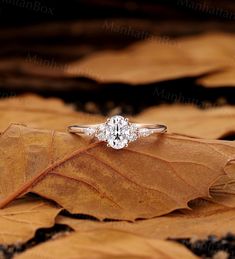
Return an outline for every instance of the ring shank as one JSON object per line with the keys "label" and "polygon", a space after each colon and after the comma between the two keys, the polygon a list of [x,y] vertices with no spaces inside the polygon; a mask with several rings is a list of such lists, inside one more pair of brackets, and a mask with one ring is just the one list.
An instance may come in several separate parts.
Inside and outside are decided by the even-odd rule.
{"label": "ring shank", "polygon": [[94,124],[78,125],[72,125],[68,127],[68,130],[70,133],[85,134],[87,129],[96,129],[104,123],[100,123],[102,124]]}
{"label": "ring shank", "polygon": [[[68,127],[68,131],[71,133],[84,134],[86,134],[87,129],[96,129],[102,125],[106,124],[105,123],[101,123],[99,124],[95,124],[77,125],[73,125]],[[165,133],[167,130],[167,126],[162,124],[148,124],[134,123],[130,123],[134,125],[139,129],[148,129],[152,131],[152,133]]]}
{"label": "ring shank", "polygon": [[167,130],[167,126],[162,124],[147,124],[137,123],[133,123],[134,125],[140,129],[142,128],[151,130],[154,133],[165,133]]}

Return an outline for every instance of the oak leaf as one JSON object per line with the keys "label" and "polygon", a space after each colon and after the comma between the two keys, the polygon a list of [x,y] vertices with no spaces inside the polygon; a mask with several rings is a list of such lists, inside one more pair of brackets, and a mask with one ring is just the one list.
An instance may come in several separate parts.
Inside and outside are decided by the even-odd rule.
{"label": "oak leaf", "polygon": [[188,207],[187,202],[200,197],[209,197],[209,188],[217,179],[225,174],[225,168],[228,162],[234,157],[235,143],[227,141],[205,140],[167,134],[159,136],[153,135],[130,144],[128,148],[118,151],[108,148],[105,143],[91,140],[66,133],[28,128],[20,125],[13,125],[0,136],[0,150],[1,154],[0,166],[1,170],[0,181],[0,207],[3,207],[18,197],[28,192],[34,192],[55,201],[63,207],[73,213],[79,213],[91,215],[100,219],[107,218],[133,220],[137,218],[149,218],[165,214],[177,209]]}
{"label": "oak leaf", "polygon": [[26,197],[15,201],[9,206],[0,211],[0,244],[10,244],[23,243],[33,237],[37,229],[42,228],[47,228],[53,226],[57,215],[62,209],[48,202],[39,199]]}
{"label": "oak leaf", "polygon": [[97,230],[95,231],[82,232],[73,233],[65,237],[39,245],[17,256],[16,259],[29,259],[33,258],[35,259],[44,258],[53,259],[55,258],[60,259],[64,258],[68,259],[72,258],[83,259],[108,259],[112,258],[127,259],[144,259],[142,258],[155,259],[170,258],[175,259],[181,258],[194,259],[199,258],[194,255],[191,252],[181,245],[173,242],[147,238],[129,233],[125,231],[103,230]]}

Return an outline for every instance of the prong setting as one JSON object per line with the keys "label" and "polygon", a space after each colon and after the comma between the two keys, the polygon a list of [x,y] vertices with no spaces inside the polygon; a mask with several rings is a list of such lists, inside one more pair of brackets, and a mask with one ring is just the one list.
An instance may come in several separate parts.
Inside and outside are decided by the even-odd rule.
{"label": "prong setting", "polygon": [[121,149],[128,146],[129,143],[134,141],[139,137],[141,137],[148,136],[150,132],[146,129],[142,129],[140,132],[140,130],[135,123],[130,123],[128,118],[125,118],[119,115],[117,115],[107,119],[106,123],[103,124],[97,129],[96,136],[100,141],[104,141],[107,142],[107,146],[116,149]]}

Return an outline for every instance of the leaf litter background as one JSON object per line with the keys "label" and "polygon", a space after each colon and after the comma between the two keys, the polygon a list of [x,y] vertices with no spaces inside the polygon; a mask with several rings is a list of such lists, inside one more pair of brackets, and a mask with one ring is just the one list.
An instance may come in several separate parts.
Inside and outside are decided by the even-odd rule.
{"label": "leaf litter background", "polygon": [[[44,5],[44,10],[52,9],[54,15],[47,14],[8,4],[3,5],[1,18],[0,81],[1,92],[0,113],[0,258],[206,258],[234,258],[235,235],[235,147],[234,141],[235,130],[234,67],[235,62],[234,29],[235,6],[231,1],[211,2],[180,1],[176,3],[146,2],[133,1],[126,5],[121,1],[110,1],[111,5],[92,1],[83,1],[69,5],[50,2]],[[106,116],[120,113],[129,116],[133,121],[146,122],[158,121],[168,125],[170,131],[162,136],[151,136],[133,143],[127,149],[120,151],[109,150],[103,142],[68,134],[66,129],[69,124],[103,122]],[[9,21],[8,13],[16,14],[16,21]]]}

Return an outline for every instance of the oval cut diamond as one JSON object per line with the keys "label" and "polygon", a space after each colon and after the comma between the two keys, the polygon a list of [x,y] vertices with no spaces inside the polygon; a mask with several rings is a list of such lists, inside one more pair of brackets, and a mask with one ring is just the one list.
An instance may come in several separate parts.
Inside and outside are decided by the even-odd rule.
{"label": "oval cut diamond", "polygon": [[107,121],[105,125],[106,129],[106,139],[108,143],[112,148],[116,149],[120,149],[126,146],[127,146],[129,139],[129,122],[123,117],[118,115],[112,117]]}
{"label": "oval cut diamond", "polygon": [[107,142],[109,146],[115,149],[121,149],[128,146],[129,143],[134,141],[141,137],[146,137],[156,132],[165,132],[167,127],[163,125],[151,124],[146,124],[130,123],[128,119],[123,117],[119,115],[116,115],[107,120],[105,123],[97,125],[97,127],[91,130],[89,129],[88,133],[91,135],[95,135],[99,140]]}

